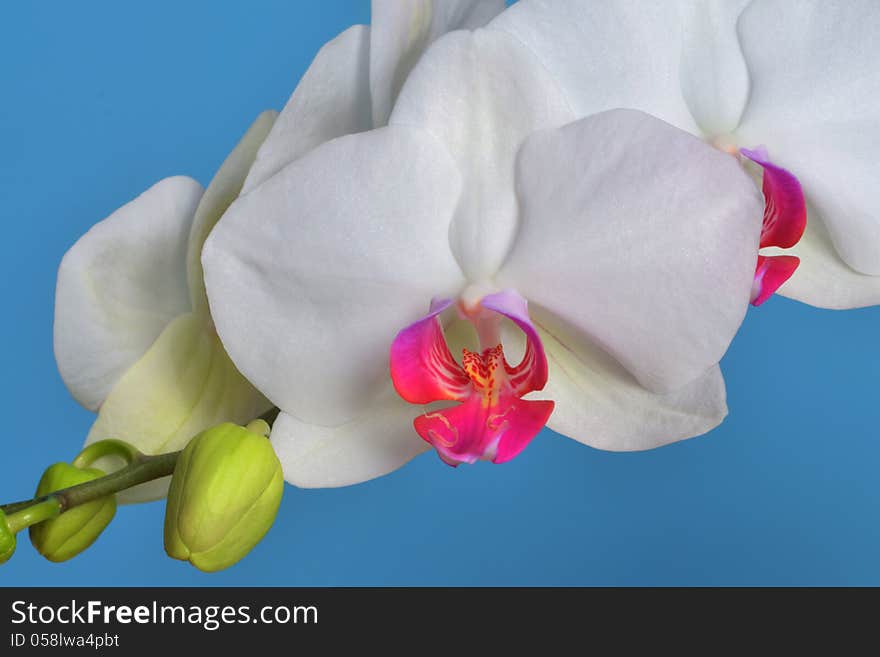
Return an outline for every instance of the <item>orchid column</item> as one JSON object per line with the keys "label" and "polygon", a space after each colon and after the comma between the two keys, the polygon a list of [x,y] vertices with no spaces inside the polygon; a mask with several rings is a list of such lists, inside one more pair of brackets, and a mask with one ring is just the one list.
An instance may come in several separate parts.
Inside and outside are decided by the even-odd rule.
{"label": "orchid column", "polygon": [[[549,427],[587,444],[609,449],[643,449],[703,433],[718,424],[726,414],[724,385],[717,364],[741,322],[749,302],[761,229],[762,201],[750,178],[732,158],[671,126],[639,112],[614,111],[579,121],[563,92],[531,53],[514,39],[497,31],[456,32],[440,39],[413,70],[398,99],[387,128],[333,140],[283,168],[234,202],[207,242],[203,256],[208,292],[218,331],[237,367],[282,410],[271,435],[288,480],[300,486],[342,486],[385,474],[432,446],[451,464],[485,458],[502,462],[523,449],[549,414]],[[521,416],[519,401],[545,404]]]}

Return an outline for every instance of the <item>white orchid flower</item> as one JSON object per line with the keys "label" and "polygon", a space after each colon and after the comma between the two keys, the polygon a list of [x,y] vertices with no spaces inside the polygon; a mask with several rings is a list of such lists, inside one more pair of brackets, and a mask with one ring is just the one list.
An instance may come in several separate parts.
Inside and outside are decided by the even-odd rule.
{"label": "white orchid flower", "polygon": [[[54,331],[56,360],[63,379],[73,396],[86,408],[99,411],[86,443],[111,438],[122,439],[151,454],[180,449],[198,432],[225,421],[248,423],[272,406],[236,369],[217,336],[209,310],[200,259],[202,245],[219,218],[239,192],[260,144],[268,133],[277,113],[269,111],[261,114],[217,172],[206,191],[193,178],[173,177],[164,179],[90,229],[64,256],[58,274]],[[125,502],[144,501],[165,495],[168,478],[124,492]]]}
{"label": "white orchid flower", "polygon": [[[760,302],[789,276],[779,293],[819,307],[848,308],[880,303],[880,209],[874,187],[880,175],[880,65],[880,5],[876,1],[826,2],[819,0],[737,0],[664,2],[552,0],[521,0],[490,25],[516,37],[533,52],[556,80],[577,114],[583,116],[617,107],[639,108],[697,135],[720,148],[764,166],[763,185],[768,207],[768,221],[778,223],[762,240],[763,251],[755,289],[755,302]],[[805,212],[798,198],[800,185],[806,199],[807,229],[797,243]]]}
{"label": "white orchid flower", "polygon": [[748,308],[761,226],[762,200],[753,183],[733,159],[688,134],[638,111],[613,111],[579,121],[548,72],[515,39],[495,30],[451,33],[436,42],[410,74],[386,128],[340,138],[320,146],[238,198],[214,230],[203,251],[207,288],[218,331],[237,367],[282,410],[271,435],[288,481],[303,487],[343,486],[386,474],[432,446],[451,465],[485,458],[500,462],[516,456],[546,423],[550,428],[590,445],[608,449],[643,449],[703,433],[718,424],[726,413],[724,384],[717,365]]}
{"label": "white orchid flower", "polygon": [[[93,228],[68,251],[59,270],[56,300],[55,351],[61,376],[75,398],[85,407],[99,412],[86,443],[113,437],[127,441],[148,454],[179,449],[196,433],[227,420],[244,425],[272,405],[246,381],[231,362],[215,332],[206,297],[200,259],[203,243],[229,204],[241,192],[324,141],[383,124],[406,76],[430,43],[449,30],[483,25],[505,8],[503,0],[455,0],[433,3],[429,0],[377,0],[373,2],[373,26],[352,26],[321,49],[281,114],[269,111],[260,116],[220,169],[206,191],[193,179],[182,177],[164,179]],[[141,501],[165,495],[167,480],[124,492],[125,501]]]}

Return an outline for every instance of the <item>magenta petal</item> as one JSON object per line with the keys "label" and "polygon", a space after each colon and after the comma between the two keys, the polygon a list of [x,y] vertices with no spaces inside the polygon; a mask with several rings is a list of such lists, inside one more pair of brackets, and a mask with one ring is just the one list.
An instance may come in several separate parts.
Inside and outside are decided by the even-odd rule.
{"label": "magenta petal", "polygon": [[753,150],[739,149],[743,155],[763,167],[763,193],[765,197],[765,212],[760,244],[761,248],[772,246],[783,248],[789,248],[795,245],[802,237],[806,224],[806,207],[802,188],[797,178],[787,170],[773,164],[769,159],[767,151],[763,146]]}
{"label": "magenta petal", "polygon": [[399,395],[406,401],[416,404],[425,404],[441,400],[463,401],[471,391],[470,379],[450,353],[438,317],[440,313],[451,305],[450,300],[435,300],[428,315],[399,332],[392,345],[390,353],[390,370],[393,384]]}
{"label": "magenta petal", "polygon": [[528,313],[527,301],[515,291],[507,289],[484,297],[481,301],[482,307],[496,312],[513,321],[526,334],[527,344],[522,361],[516,366],[507,369],[510,384],[518,397],[533,391],[542,390],[546,384],[548,375],[548,364],[542,343]]}
{"label": "magenta petal", "polygon": [[500,463],[510,460],[522,451],[544,426],[554,407],[553,401],[529,401],[519,398],[525,393],[542,389],[547,380],[547,361],[538,333],[529,318],[526,300],[514,291],[508,290],[483,297],[480,303],[482,310],[465,312],[465,316],[473,322],[483,322],[486,329],[483,343],[497,339],[500,315],[509,318],[526,334],[527,344],[523,360],[515,367],[511,367],[504,357],[502,345],[482,344],[480,353],[464,349],[462,366],[455,361],[448,349],[438,315],[452,304],[447,300],[434,302],[428,315],[401,331],[393,342],[390,355],[392,380],[397,391],[407,402],[422,404],[444,400],[463,402],[456,406],[422,414],[413,421],[416,432],[436,449],[441,459],[451,466],[485,459]]}
{"label": "magenta petal", "polygon": [[798,266],[800,261],[798,257],[792,256],[763,256],[759,255],[752,292],[751,304],[758,307],[771,296],[786,281],[791,277]]}
{"label": "magenta petal", "polygon": [[553,401],[540,400],[536,401],[519,399],[511,406],[508,415],[500,416],[494,421],[509,423],[498,443],[496,454],[492,461],[497,464],[506,462],[517,456],[545,426],[555,406]]}
{"label": "magenta petal", "polygon": [[481,400],[474,396],[466,402],[456,406],[421,415],[414,420],[414,427],[419,436],[432,445],[447,464],[455,466],[461,463],[473,463],[480,459],[485,448],[483,444],[484,424],[485,417],[480,412]]}
{"label": "magenta petal", "polygon": [[508,397],[499,405],[487,408],[478,396],[474,396],[461,405],[418,416],[413,424],[417,433],[434,447],[445,462],[453,466],[463,463],[472,463],[483,458],[491,458],[493,462],[500,463],[510,460],[520,453],[545,425],[554,407],[553,401],[531,401]]}

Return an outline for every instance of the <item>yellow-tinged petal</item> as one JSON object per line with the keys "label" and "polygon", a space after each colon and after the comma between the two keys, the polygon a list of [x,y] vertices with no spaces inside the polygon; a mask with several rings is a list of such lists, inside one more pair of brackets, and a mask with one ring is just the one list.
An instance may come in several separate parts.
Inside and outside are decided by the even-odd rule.
{"label": "yellow-tinged petal", "polygon": [[[246,424],[269,409],[271,405],[236,369],[209,323],[195,313],[187,313],[171,322],[147,353],[127,371],[111,391],[89,433],[87,444],[109,438],[124,440],[146,453],[153,454],[182,449],[197,433],[224,422]],[[146,501],[164,496],[169,482],[165,479],[119,493],[120,502]],[[102,469],[113,469],[114,465],[101,458],[95,465]]]}

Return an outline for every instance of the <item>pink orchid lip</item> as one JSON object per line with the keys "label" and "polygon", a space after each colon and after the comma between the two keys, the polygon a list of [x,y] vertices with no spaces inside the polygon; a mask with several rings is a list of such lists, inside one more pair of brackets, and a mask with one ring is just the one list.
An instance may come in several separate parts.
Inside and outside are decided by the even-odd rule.
{"label": "pink orchid lip", "polygon": [[776,256],[765,256],[759,255],[752,291],[751,303],[755,306],[759,306],[767,300],[785,281],[789,279],[801,261],[797,257],[784,255]]}
{"label": "pink orchid lip", "polygon": [[[548,377],[547,359],[538,334],[528,315],[527,302],[512,289],[484,296],[477,304],[459,305],[459,309],[466,318],[473,322],[480,336],[481,351],[475,352],[464,349],[460,365],[452,355],[445,340],[439,315],[453,304],[452,300],[433,300],[428,315],[400,331],[391,347],[390,366],[392,381],[399,395],[412,404],[427,404],[438,401],[456,401],[458,405],[420,415],[414,422],[415,431],[436,449],[441,459],[452,466],[487,459],[495,463],[506,462],[519,454],[545,425],[554,407],[554,402],[521,399],[525,394],[543,389]],[[501,319],[505,317],[514,322],[526,336],[526,348],[522,361],[514,367],[508,364],[498,338]]]}
{"label": "pink orchid lip", "polygon": [[[802,238],[806,225],[806,206],[802,188],[797,178],[789,171],[772,163],[765,147],[760,146],[754,149],[739,149],[742,155],[762,167],[763,171],[762,189],[765,199],[764,217],[759,248],[772,247],[791,248]],[[759,306],[793,275],[801,260],[794,256],[758,256],[751,300],[752,305]]]}

